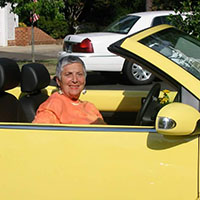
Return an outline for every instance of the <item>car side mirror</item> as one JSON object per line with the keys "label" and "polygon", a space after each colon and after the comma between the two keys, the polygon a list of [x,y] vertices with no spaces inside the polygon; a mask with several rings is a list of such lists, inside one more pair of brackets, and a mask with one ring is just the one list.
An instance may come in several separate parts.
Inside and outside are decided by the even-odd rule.
{"label": "car side mirror", "polygon": [[196,109],[189,105],[181,103],[172,103],[165,105],[158,113],[156,119],[156,129],[158,133],[165,135],[176,135],[174,136],[181,135],[185,135],[196,134],[196,131],[199,130],[200,122],[200,114]]}

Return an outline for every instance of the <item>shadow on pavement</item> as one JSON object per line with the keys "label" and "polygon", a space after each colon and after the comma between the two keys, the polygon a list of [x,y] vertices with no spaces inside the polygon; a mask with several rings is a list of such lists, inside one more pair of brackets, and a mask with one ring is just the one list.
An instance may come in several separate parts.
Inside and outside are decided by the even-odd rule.
{"label": "shadow on pavement", "polygon": [[103,72],[105,73],[97,72],[88,72],[87,75],[87,80],[86,78],[87,85],[99,85],[116,84],[121,84],[123,83],[124,85],[125,81],[123,79],[122,75],[119,73],[115,73],[107,72],[109,73]]}

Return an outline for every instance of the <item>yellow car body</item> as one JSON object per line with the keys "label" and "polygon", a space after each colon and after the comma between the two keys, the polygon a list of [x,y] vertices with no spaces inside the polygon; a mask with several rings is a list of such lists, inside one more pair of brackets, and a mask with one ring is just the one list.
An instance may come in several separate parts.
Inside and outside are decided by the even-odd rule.
{"label": "yellow car body", "polygon": [[[175,102],[178,91],[169,92],[170,103],[161,108],[156,117],[155,122],[152,126],[128,124],[121,123],[121,119],[116,123],[105,125],[73,125],[17,123],[0,122],[0,200],[56,200],[112,200],[128,200],[139,199],[144,200],[148,199],[157,200],[195,200],[199,198],[199,122],[200,116],[199,111],[190,105],[183,104],[182,101]],[[198,79],[162,55],[138,42],[140,40],[155,33],[172,28],[173,27],[162,25],[144,31],[124,39],[119,46],[125,53],[115,52],[126,57],[133,54],[137,55],[133,59],[139,62],[144,59],[140,64],[151,63],[155,68],[156,74],[160,74],[189,91],[199,102],[200,96],[200,83]],[[104,91],[90,90],[80,98],[92,102],[103,113],[124,113],[130,121],[134,121],[131,117],[132,113],[137,113],[142,106],[141,100],[147,95],[147,91]],[[19,99],[21,96],[20,87],[7,91],[13,94]],[[51,86],[46,89],[49,95],[57,88]],[[172,123],[164,123],[167,118]],[[153,71],[147,64],[147,69]],[[160,92],[161,99],[164,92]]]}

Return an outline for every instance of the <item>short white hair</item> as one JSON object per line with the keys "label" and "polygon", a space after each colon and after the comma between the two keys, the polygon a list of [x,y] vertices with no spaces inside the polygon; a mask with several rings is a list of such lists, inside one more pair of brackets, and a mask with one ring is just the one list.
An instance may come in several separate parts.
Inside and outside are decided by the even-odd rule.
{"label": "short white hair", "polygon": [[60,81],[61,79],[61,74],[63,70],[64,66],[74,63],[80,63],[83,67],[83,69],[85,77],[86,77],[87,74],[84,62],[78,57],[76,56],[62,54],[58,60],[57,66],[56,69],[56,76]]}

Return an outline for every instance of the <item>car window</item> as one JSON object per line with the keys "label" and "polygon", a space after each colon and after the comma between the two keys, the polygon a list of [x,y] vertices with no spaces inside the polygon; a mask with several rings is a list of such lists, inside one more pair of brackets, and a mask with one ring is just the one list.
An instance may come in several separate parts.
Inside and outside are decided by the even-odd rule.
{"label": "car window", "polygon": [[109,32],[118,33],[127,34],[132,27],[138,20],[140,18],[139,16],[129,15],[128,16],[124,16],[120,18],[111,24],[105,29],[104,28],[104,32]]}
{"label": "car window", "polygon": [[162,24],[170,24],[171,25],[172,24],[170,20],[168,15],[166,16],[159,16],[154,18],[152,24],[152,26],[154,26]]}
{"label": "car window", "polygon": [[164,30],[158,33],[152,35],[141,40],[140,42],[145,45],[151,48],[160,53],[183,68],[200,80],[200,41],[174,28],[169,28],[171,29]]}

